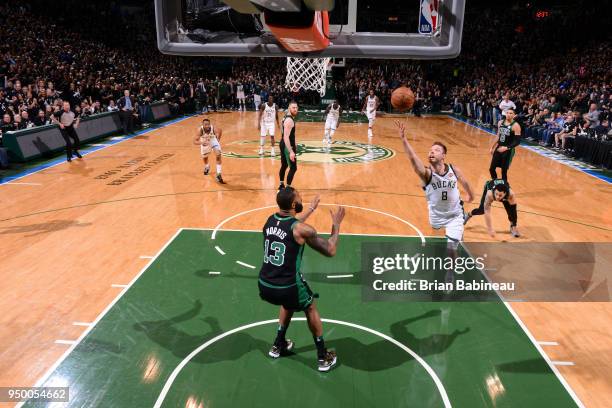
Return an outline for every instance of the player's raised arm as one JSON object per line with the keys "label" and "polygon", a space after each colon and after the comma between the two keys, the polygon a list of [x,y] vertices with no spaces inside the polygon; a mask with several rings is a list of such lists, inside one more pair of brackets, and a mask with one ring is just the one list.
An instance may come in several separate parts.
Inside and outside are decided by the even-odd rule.
{"label": "player's raised arm", "polygon": [[467,195],[466,202],[471,203],[473,200],[474,195],[473,192],[472,188],[460,169],[453,165],[453,169],[458,180]]}
{"label": "player's raised arm", "polygon": [[422,161],[418,157],[409,143],[406,137],[405,132],[405,128],[404,124],[399,121],[395,121],[396,128],[398,127],[400,136],[404,145],[404,149],[408,157],[415,172],[421,179],[424,183],[428,182],[431,170],[425,167]]}
{"label": "player's raised arm", "polygon": [[335,214],[331,209],[330,212],[333,222],[331,236],[327,239],[318,236],[317,231],[310,225],[302,223],[298,223],[294,230],[294,236],[298,243],[303,242],[307,243],[312,248],[323,255],[329,257],[333,257],[336,253],[340,227],[345,214],[345,210],[343,207],[339,207]]}
{"label": "player's raised arm", "polygon": [[320,196],[316,195],[313,199],[308,209],[307,209],[302,213],[301,214],[296,216],[296,218],[302,222],[305,222],[310,215],[316,210],[320,201]]}

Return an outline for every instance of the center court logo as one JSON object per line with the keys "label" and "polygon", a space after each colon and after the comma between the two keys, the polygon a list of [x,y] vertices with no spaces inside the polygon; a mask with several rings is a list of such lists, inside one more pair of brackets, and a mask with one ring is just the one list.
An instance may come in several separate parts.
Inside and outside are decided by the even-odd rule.
{"label": "center court logo", "polygon": [[[301,162],[334,163],[334,164],[359,163],[364,163],[378,161],[388,159],[394,156],[395,152],[391,149],[382,146],[341,140],[337,140],[332,142],[330,146],[325,145],[322,141],[302,141],[297,144],[297,158]],[[225,148],[228,150],[222,154],[226,157],[251,159],[262,157],[258,155],[259,145],[259,141],[239,141],[228,144]],[[266,150],[264,157],[271,157],[269,150]],[[280,155],[277,148],[276,160],[280,160]],[[266,147],[270,147],[268,143]]]}

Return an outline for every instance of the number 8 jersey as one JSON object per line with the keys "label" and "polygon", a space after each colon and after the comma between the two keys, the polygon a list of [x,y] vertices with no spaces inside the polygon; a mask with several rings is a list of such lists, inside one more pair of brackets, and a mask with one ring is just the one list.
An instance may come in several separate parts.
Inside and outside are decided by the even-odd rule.
{"label": "number 8 jersey", "polygon": [[274,214],[268,218],[263,228],[264,248],[264,257],[258,278],[266,284],[278,287],[289,287],[297,284],[297,279],[302,279],[300,268],[304,246],[297,243],[293,235],[293,229],[300,221],[291,216],[283,217],[278,214]]}
{"label": "number 8 jersey", "polygon": [[439,175],[431,169],[431,177],[429,181],[423,188],[425,191],[428,204],[430,225],[438,227],[445,225],[450,221],[458,217],[463,217],[463,209],[456,175],[453,170],[452,165],[448,164],[444,175]]}

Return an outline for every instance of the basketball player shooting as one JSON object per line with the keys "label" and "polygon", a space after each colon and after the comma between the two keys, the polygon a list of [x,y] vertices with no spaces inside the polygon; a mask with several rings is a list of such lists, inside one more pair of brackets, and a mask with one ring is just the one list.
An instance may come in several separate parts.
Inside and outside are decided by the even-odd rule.
{"label": "basketball player shooting", "polygon": [[430,149],[428,157],[430,166],[426,167],[416,154],[406,137],[404,124],[396,120],[396,125],[403,143],[404,149],[415,172],[421,180],[428,204],[430,225],[435,229],[445,228],[446,237],[451,249],[456,250],[458,244],[463,238],[465,214],[459,192],[458,183],[462,186],[467,196],[465,201],[472,202],[473,198],[473,193],[470,185],[459,168],[445,162],[447,151],[446,146],[440,142],[434,142]]}

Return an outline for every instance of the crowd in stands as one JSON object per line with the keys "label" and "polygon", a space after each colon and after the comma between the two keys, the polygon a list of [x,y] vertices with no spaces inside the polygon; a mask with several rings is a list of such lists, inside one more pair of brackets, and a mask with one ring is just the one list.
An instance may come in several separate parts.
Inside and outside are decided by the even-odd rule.
{"label": "crowd in stands", "polygon": [[[118,109],[117,102],[126,89],[135,97],[140,122],[147,121],[149,104],[153,101],[166,100],[176,114],[213,109],[254,109],[271,94],[282,108],[293,98],[306,105],[318,105],[320,96],[315,92],[292,93],[284,88],[284,59],[241,58],[233,59],[191,58],[167,56],[157,52],[151,5],[132,14],[114,3],[66,0],[62,7],[51,7],[43,0],[24,2],[8,0],[0,5],[0,38],[9,39],[0,43],[0,132],[49,124],[52,113],[60,108],[63,101],[69,101],[77,115],[89,115]],[[347,109],[360,110],[369,88],[374,88],[382,103],[381,110],[390,111],[390,94],[398,85],[405,85],[414,90],[417,98],[415,113],[445,110],[476,120],[484,126],[496,126],[505,105],[513,104],[527,136],[548,145],[564,146],[567,138],[588,130],[600,136],[609,134],[612,79],[612,57],[609,32],[585,32],[579,21],[597,22],[596,7],[577,7],[568,14],[545,22],[533,20],[528,11],[504,7],[475,16],[468,10],[461,57],[447,61],[375,60],[348,60],[345,67],[334,72],[333,85],[337,98]],[[246,93],[246,105],[241,105],[236,96],[240,87]],[[565,40],[558,36],[559,29],[574,33]]]}

